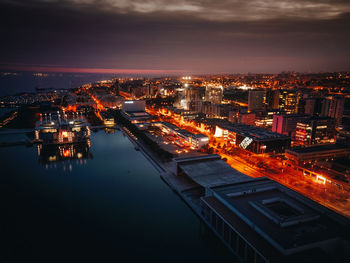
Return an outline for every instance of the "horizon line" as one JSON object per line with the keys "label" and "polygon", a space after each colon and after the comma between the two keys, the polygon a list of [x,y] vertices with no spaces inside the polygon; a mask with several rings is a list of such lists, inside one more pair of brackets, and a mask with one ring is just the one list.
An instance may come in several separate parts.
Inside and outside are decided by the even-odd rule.
{"label": "horizon line", "polygon": [[87,73],[94,74],[92,73],[99,74],[162,74],[181,73],[185,73],[187,70],[183,70],[165,69],[164,70],[158,69],[135,69],[113,68],[99,68],[77,67],[51,66],[37,66],[15,65],[0,65],[0,69],[3,70],[19,71],[36,72],[60,73]]}
{"label": "horizon line", "polygon": [[213,73],[205,72],[197,72],[188,70],[168,69],[139,69],[117,68],[78,67],[68,67],[56,65],[31,65],[1,64],[0,62],[0,70],[18,71],[27,72],[59,73],[71,73],[94,74],[155,74],[159,75],[164,74],[180,74],[178,73],[193,75],[217,75],[254,74],[270,74],[272,75],[284,73],[314,74],[336,73],[340,73],[345,72],[349,74],[350,70],[324,71],[305,71],[287,70],[283,70],[279,72],[249,72],[251,71],[243,72],[211,72]]}

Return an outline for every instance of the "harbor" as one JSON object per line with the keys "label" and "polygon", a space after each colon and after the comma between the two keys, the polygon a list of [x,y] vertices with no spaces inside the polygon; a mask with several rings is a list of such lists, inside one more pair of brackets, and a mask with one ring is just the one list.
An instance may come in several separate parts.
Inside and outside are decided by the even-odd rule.
{"label": "harbor", "polygon": [[[228,250],[213,236],[202,236],[200,230],[200,221],[175,193],[161,179],[158,171],[142,153],[142,149],[135,151],[135,145],[119,129],[113,129],[115,133],[106,133],[103,128],[91,133],[91,144],[89,148],[69,149],[67,158],[58,151],[45,151],[38,155],[37,146],[31,147],[18,146],[8,147],[0,147],[2,172],[1,181],[1,195],[4,200],[11,197],[12,202],[4,204],[3,212],[9,216],[0,220],[7,227],[2,233],[7,242],[3,248],[5,252],[0,255],[0,262],[22,261],[29,257],[37,262],[63,262],[69,256],[70,260],[90,262],[92,260],[107,262],[110,258],[128,259],[132,262],[141,261],[163,262],[170,253],[174,256],[168,262],[191,261],[212,262],[216,260],[236,262]],[[14,141],[21,138],[20,134],[11,135]],[[134,241],[139,240],[136,247]],[[17,254],[18,249],[22,252]]]}

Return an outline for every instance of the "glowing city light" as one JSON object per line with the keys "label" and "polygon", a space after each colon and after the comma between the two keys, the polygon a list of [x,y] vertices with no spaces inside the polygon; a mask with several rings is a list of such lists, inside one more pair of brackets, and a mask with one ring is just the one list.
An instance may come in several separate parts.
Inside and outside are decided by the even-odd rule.
{"label": "glowing city light", "polygon": [[64,158],[65,157],[69,157],[70,155],[70,149],[65,149],[63,153]]}
{"label": "glowing city light", "polygon": [[317,175],[316,177],[316,181],[321,184],[325,185],[326,182],[326,178],[320,175]]}
{"label": "glowing city light", "polygon": [[239,146],[244,149],[245,149],[250,145],[253,140],[252,138],[246,137],[245,137],[242,142],[241,142]]}
{"label": "glowing city light", "polygon": [[64,138],[68,138],[68,132],[67,131],[63,131],[62,134],[63,139]]}
{"label": "glowing city light", "polygon": [[221,127],[216,126],[216,128],[215,132],[214,137],[222,137],[223,135],[223,129],[219,128]]}

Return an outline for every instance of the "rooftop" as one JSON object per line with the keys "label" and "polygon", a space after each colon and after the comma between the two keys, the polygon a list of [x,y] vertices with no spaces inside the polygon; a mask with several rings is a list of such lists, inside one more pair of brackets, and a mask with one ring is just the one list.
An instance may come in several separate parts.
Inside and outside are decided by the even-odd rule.
{"label": "rooftop", "polygon": [[338,144],[329,144],[321,145],[306,147],[295,147],[285,151],[294,152],[298,154],[309,153],[320,152],[324,152],[337,150],[338,151],[342,151],[346,149],[350,150],[350,148],[347,146],[343,144]]}
{"label": "rooftop", "polygon": [[171,123],[167,122],[158,122],[161,124],[174,131],[187,137],[191,137],[195,134],[192,134],[192,133],[180,128],[177,126]]}
{"label": "rooftop", "polygon": [[87,121],[83,118],[75,118],[71,119],[59,118],[53,118],[51,119],[45,119],[36,123],[36,128],[34,129],[38,130],[50,128],[59,129],[57,128],[65,126],[72,127],[83,127],[88,126],[88,125]]}
{"label": "rooftop", "polygon": [[349,231],[349,221],[326,208],[321,206],[299,194],[273,181],[266,178],[261,178],[240,182],[229,185],[220,186],[211,188],[212,196],[219,200],[223,204],[237,217],[237,216],[249,226],[261,237],[280,252],[285,255],[292,254],[325,244],[330,243],[339,238],[343,238],[348,239]]}
{"label": "rooftop", "polygon": [[202,157],[194,158],[190,160],[183,162],[180,161],[187,158],[180,159],[182,158],[176,159],[181,162],[178,163],[180,169],[190,178],[198,184],[204,187],[210,187],[227,184],[231,184],[237,182],[250,180],[251,178],[244,174],[234,169],[230,166],[222,159],[206,159]]}
{"label": "rooftop", "polygon": [[276,138],[281,139],[288,139],[289,137],[285,135],[278,133],[276,133],[266,129],[248,125],[244,124],[234,124],[232,125],[220,125],[218,126],[222,128],[242,135],[246,137],[249,137],[254,139],[255,140],[261,140],[261,141],[265,140],[276,139]]}
{"label": "rooftop", "polygon": [[152,116],[148,113],[144,111],[124,111],[126,115],[130,116],[132,118],[139,118],[150,117]]}

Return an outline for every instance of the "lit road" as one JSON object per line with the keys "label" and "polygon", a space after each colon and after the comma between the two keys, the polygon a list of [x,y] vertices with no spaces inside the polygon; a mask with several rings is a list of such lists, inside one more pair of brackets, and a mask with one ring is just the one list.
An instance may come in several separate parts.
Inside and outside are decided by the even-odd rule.
{"label": "lit road", "polygon": [[123,91],[119,90],[119,95],[123,97],[124,97],[125,100],[131,100],[132,98],[131,94]]}
{"label": "lit road", "polygon": [[101,117],[100,111],[106,111],[106,109],[98,98],[91,93],[89,89],[91,88],[91,85],[87,85],[89,84],[85,85],[77,92],[82,92],[82,91],[86,92],[95,103],[96,105],[95,112],[97,117],[101,120],[103,120],[102,115]]}
{"label": "lit road", "polygon": [[[248,156],[246,151],[242,150],[237,147],[238,152],[231,153],[220,147],[217,146],[220,141],[207,131],[200,129],[192,123],[187,123],[171,115],[165,115],[163,110],[147,109],[150,114],[157,116],[162,120],[170,122],[190,132],[205,133],[210,139],[209,146],[214,149],[214,152],[227,159],[228,164],[235,169],[253,178],[265,176],[284,185],[289,188],[304,195],[317,202],[345,216],[350,218],[350,194],[347,190],[342,190],[328,184],[326,185],[297,173],[292,169],[282,165],[281,161],[271,157],[261,156],[251,154]],[[257,167],[257,163],[263,163],[263,167]]]}

